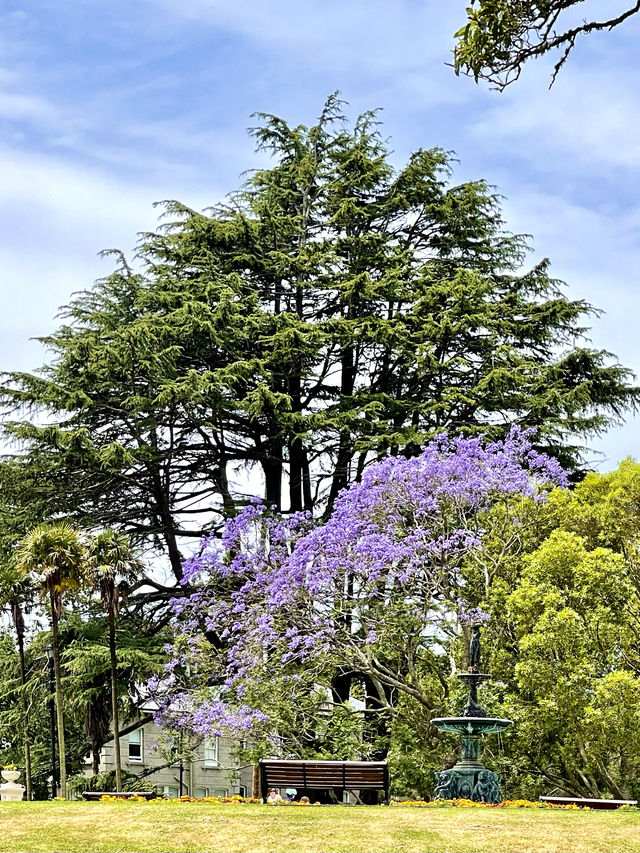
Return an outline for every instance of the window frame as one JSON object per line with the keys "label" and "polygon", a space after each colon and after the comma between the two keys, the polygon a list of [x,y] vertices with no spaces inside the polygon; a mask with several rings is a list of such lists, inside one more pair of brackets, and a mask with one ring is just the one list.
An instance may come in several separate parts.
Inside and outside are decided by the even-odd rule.
{"label": "window frame", "polygon": [[[143,755],[144,735],[143,728],[141,727],[136,729],[128,734],[128,738],[127,753],[129,762],[138,764],[143,762]],[[139,747],[139,755],[137,756],[131,754],[131,746],[135,746]],[[138,740],[131,741],[132,734]]]}
{"label": "window frame", "polygon": [[216,768],[220,766],[219,755],[220,740],[219,736],[215,736],[211,737],[206,737],[203,742],[203,766],[206,768]]}

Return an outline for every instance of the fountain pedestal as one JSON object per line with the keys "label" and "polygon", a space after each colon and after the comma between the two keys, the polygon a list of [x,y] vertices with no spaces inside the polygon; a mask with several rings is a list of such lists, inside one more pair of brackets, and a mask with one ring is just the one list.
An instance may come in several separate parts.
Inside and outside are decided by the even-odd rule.
{"label": "fountain pedestal", "polygon": [[20,775],[20,771],[16,770],[2,770],[1,775],[6,780],[4,784],[0,785],[0,800],[5,801],[22,801],[26,786],[15,784]]}
{"label": "fountain pedestal", "polygon": [[[480,736],[476,734],[467,734],[462,735],[461,757],[453,768],[458,781],[458,790],[464,790],[470,800],[473,796],[473,792],[476,786],[480,772],[485,769],[480,759]],[[461,792],[458,796],[465,796]]]}

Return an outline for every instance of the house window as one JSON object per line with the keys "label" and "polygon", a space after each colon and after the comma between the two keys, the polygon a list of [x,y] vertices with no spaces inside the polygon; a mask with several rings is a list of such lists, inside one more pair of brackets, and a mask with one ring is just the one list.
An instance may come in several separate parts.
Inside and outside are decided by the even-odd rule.
{"label": "house window", "polygon": [[204,743],[204,767],[217,767],[219,764],[218,754],[219,750],[219,737],[212,737],[210,738],[205,738]]}
{"label": "house window", "polygon": [[227,789],[214,789],[213,794],[213,796],[220,798],[224,798],[228,796],[228,792]]}
{"label": "house window", "polygon": [[247,797],[246,791],[246,787],[244,786],[238,786],[238,794],[243,797]]}
{"label": "house window", "polygon": [[128,734],[128,760],[134,762],[142,762],[142,750],[143,746],[142,729],[138,729]]}
{"label": "house window", "polygon": [[194,794],[196,798],[201,798],[208,797],[209,795],[209,789],[205,787],[199,787],[195,789],[195,794]]}
{"label": "house window", "polygon": [[177,787],[169,786],[163,786],[163,794],[169,798],[178,798],[179,794],[179,791]]}

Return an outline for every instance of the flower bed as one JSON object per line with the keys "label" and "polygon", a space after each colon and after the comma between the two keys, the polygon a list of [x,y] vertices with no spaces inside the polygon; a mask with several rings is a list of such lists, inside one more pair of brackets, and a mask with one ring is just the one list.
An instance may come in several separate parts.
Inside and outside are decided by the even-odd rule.
{"label": "flower bed", "polygon": [[[489,804],[481,802],[477,802],[467,799],[455,799],[451,800],[434,800],[430,801],[420,800],[391,800],[391,806],[404,806],[428,808],[445,808],[449,807],[468,808],[517,808],[569,810],[592,810],[588,807],[575,804],[556,804],[522,799],[506,800],[496,804]],[[620,809],[631,810],[636,810],[634,806],[620,806]]]}
{"label": "flower bed", "polygon": [[147,799],[132,792],[130,797],[117,797],[112,795],[106,794],[100,797],[100,802],[128,802],[151,803],[193,803],[226,804],[249,804],[262,802],[258,799],[243,797],[239,795],[234,795],[222,798],[221,797],[209,796],[201,798],[192,797],[185,795],[179,798],[165,798],[160,795],[154,799]]}
{"label": "flower bed", "polygon": [[[522,799],[506,800],[496,804],[488,804],[465,799],[443,800],[401,800],[395,799],[390,802],[390,807],[439,808],[520,808],[554,810],[591,810],[590,808],[573,804],[560,805]],[[226,805],[231,804],[261,804],[260,798],[245,797],[234,795],[224,798],[212,796],[198,798],[185,795],[179,798],[165,798],[160,796],[155,799],[148,800],[132,792],[130,797],[117,797],[109,795],[103,795],[99,802],[171,803]],[[310,805],[321,805],[318,803],[302,803],[298,801],[290,802],[284,800],[274,805],[304,807]],[[632,806],[623,806],[618,810],[639,810]]]}

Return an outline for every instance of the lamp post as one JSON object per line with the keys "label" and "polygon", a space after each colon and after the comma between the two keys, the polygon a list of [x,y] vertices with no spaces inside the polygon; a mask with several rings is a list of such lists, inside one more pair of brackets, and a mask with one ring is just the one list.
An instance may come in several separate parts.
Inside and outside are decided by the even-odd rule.
{"label": "lamp post", "polygon": [[57,795],[57,775],[56,752],[56,715],[54,693],[55,695],[55,678],[54,669],[53,646],[49,643],[45,648],[48,662],[49,682],[49,698],[48,703],[49,707],[50,721],[51,755],[51,780],[52,799],[55,799]]}

